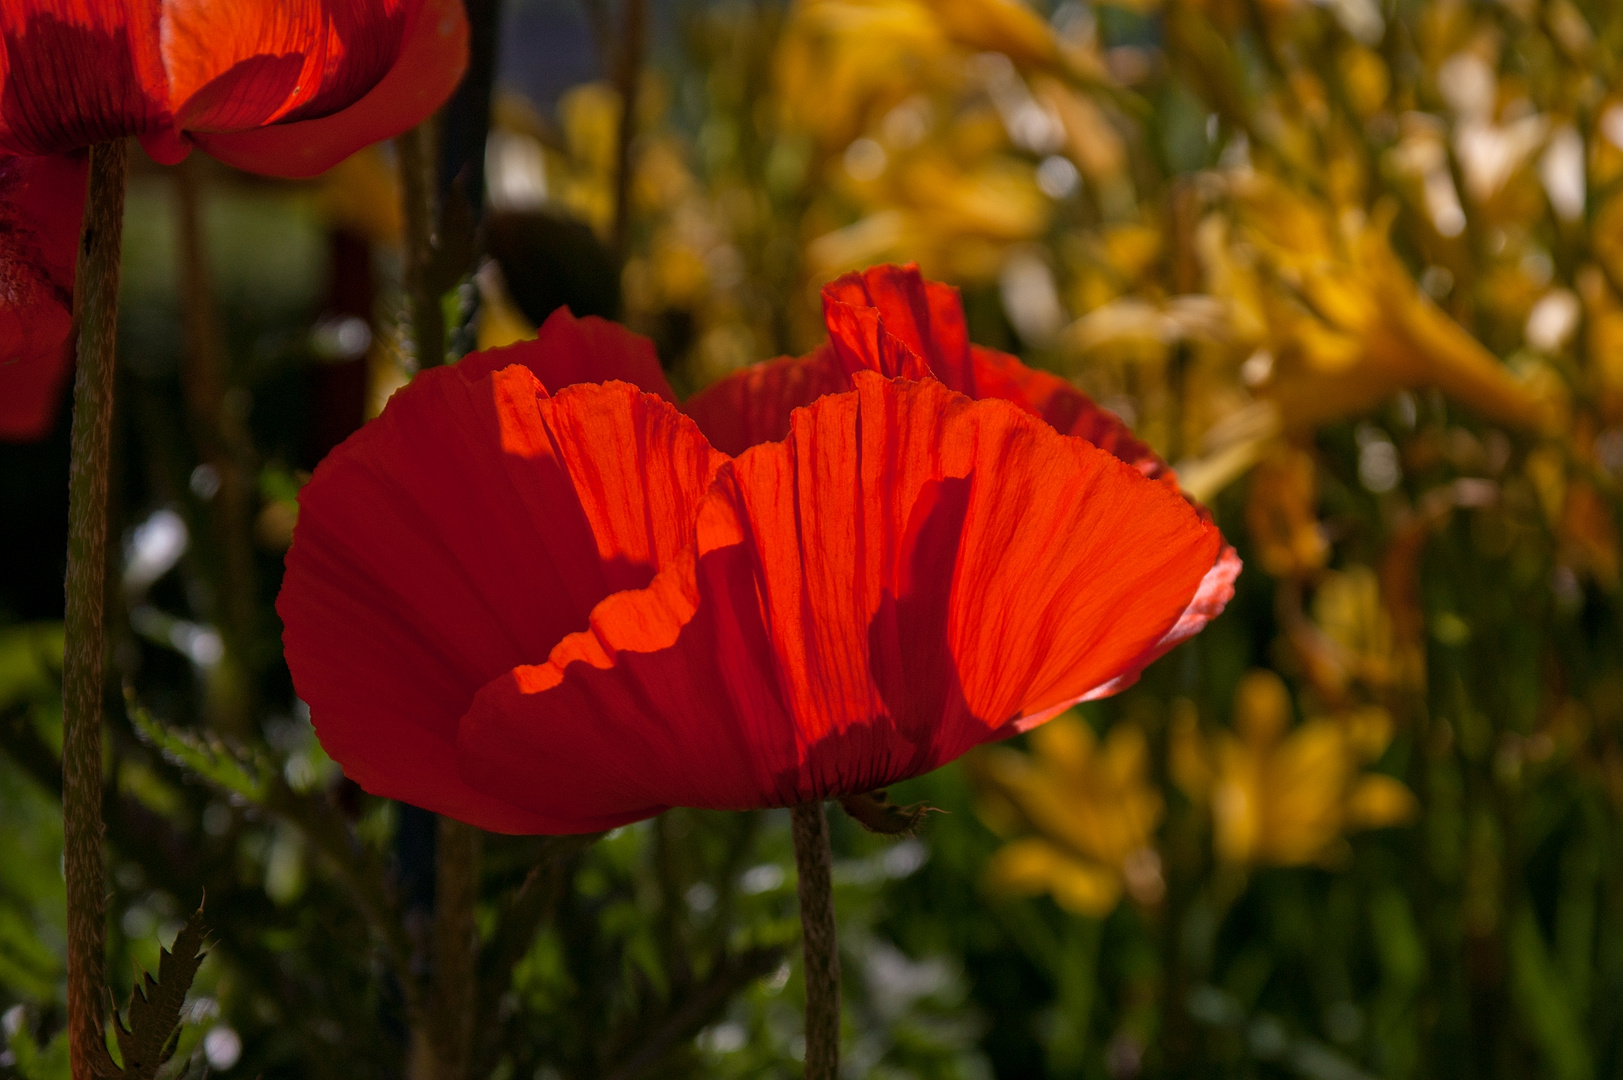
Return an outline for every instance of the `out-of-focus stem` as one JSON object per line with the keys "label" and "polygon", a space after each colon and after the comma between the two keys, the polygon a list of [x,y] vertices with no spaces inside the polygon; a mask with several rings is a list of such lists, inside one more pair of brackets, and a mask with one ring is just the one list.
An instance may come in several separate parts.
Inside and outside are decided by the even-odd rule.
{"label": "out-of-focus stem", "polygon": [[635,136],[636,103],[639,95],[646,28],[646,0],[624,0],[623,22],[619,42],[618,68],[616,80],[621,100],[621,120],[618,133],[615,188],[614,255],[623,264],[629,252],[630,234],[630,207],[632,183],[632,146]]}
{"label": "out-of-focus stem", "polygon": [[252,498],[248,441],[241,418],[228,410],[226,398],[226,354],[209,264],[198,179],[199,159],[193,155],[175,169],[181,295],[186,349],[183,371],[184,396],[200,457],[215,471],[220,486],[208,510],[220,559],[217,587],[220,619],[226,646],[226,677],[218,715],[224,727],[240,735],[246,732],[251,714],[252,675],[247,665],[255,610],[255,571],[251,532]]}
{"label": "out-of-focus stem", "polygon": [[475,917],[482,850],[482,834],[478,828],[447,817],[440,817],[436,849],[437,865],[434,934],[434,1001],[430,1007],[440,1024],[435,1055],[437,1080],[466,1080],[469,1075],[476,998],[475,972],[477,936]]}
{"label": "out-of-focus stem", "polygon": [[101,1040],[105,919],[101,755],[106,514],[113,406],[114,349],[128,150],[125,141],[117,140],[93,146],[74,293],[78,339],[71,449],[63,686],[63,797],[68,945],[68,1012],[70,1072],[73,1080],[93,1080],[93,1047]]}
{"label": "out-of-focus stem", "polygon": [[405,274],[412,334],[419,370],[443,364],[445,358],[445,318],[432,278],[435,260],[435,211],[430,169],[433,155],[430,151],[432,119],[402,134],[395,140],[402,188],[405,237]]}
{"label": "out-of-focus stem", "polygon": [[838,1072],[840,1023],[840,971],[831,880],[832,862],[828,825],[821,801],[794,806],[791,810],[792,829],[798,876],[798,895],[803,932],[804,974],[806,995],[804,1080],[835,1080]]}

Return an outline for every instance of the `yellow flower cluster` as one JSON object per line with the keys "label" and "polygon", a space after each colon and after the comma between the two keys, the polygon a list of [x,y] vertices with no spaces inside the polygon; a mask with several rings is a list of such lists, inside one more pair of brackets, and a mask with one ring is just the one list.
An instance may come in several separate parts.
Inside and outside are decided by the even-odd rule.
{"label": "yellow flower cluster", "polygon": [[1114,909],[1125,890],[1140,904],[1158,903],[1166,891],[1153,839],[1164,809],[1162,797],[1150,782],[1148,745],[1141,729],[1126,723],[1115,727],[1101,745],[1082,718],[1070,713],[1039,727],[1030,735],[1030,754],[999,746],[970,760],[978,786],[981,815],[994,830],[1014,838],[997,852],[987,870],[989,885],[995,890],[1026,895],[1049,893],[1062,908],[1076,914],[1099,917]]}
{"label": "yellow flower cluster", "polygon": [[1314,717],[1292,727],[1290,694],[1277,673],[1258,670],[1244,676],[1234,701],[1234,731],[1204,735],[1190,702],[1182,701],[1171,732],[1168,763],[1175,782],[1195,802],[1210,808],[1215,852],[1221,861],[1239,866],[1333,863],[1343,856],[1346,832],[1402,824],[1412,819],[1418,806],[1410,790],[1394,778],[1363,770],[1384,751],[1392,738],[1392,717],[1374,705],[1346,710],[1331,717]]}

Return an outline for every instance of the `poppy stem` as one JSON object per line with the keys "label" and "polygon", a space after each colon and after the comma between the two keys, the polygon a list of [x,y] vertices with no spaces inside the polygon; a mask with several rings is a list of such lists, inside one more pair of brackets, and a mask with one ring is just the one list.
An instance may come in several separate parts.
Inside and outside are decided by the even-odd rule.
{"label": "poppy stem", "polygon": [[430,182],[431,132],[429,119],[395,139],[402,190],[405,249],[405,280],[408,297],[412,337],[419,371],[441,365],[445,359],[445,317],[434,282],[436,265],[434,189]]}
{"label": "poppy stem", "polygon": [[804,974],[806,997],[805,1039],[806,1043],[804,1080],[835,1080],[838,1072],[840,1024],[840,969],[831,881],[832,859],[828,826],[821,800],[791,807],[791,820],[798,875],[798,894],[803,932]]}
{"label": "poppy stem", "polygon": [[439,1028],[436,1052],[436,1080],[465,1080],[469,1074],[477,992],[475,965],[478,943],[476,916],[483,834],[477,827],[442,816],[438,824],[434,940],[434,987],[432,1012]]}
{"label": "poppy stem", "polygon": [[86,211],[83,222],[74,293],[77,333],[77,370],[72,421],[63,682],[63,798],[68,949],[68,1013],[70,1070],[73,1080],[92,1080],[96,1045],[101,1040],[105,919],[101,755],[102,696],[104,679],[103,628],[106,570],[106,514],[113,407],[114,349],[128,152],[126,140],[118,139],[91,147]]}

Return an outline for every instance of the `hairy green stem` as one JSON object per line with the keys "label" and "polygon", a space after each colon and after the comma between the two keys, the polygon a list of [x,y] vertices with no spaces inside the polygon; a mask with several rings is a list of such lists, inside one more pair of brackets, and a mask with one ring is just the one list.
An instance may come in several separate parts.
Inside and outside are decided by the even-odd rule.
{"label": "hairy green stem", "polygon": [[446,330],[444,314],[434,283],[436,212],[430,169],[433,160],[431,119],[395,138],[403,201],[405,240],[405,275],[412,335],[419,370],[444,364],[446,351]]}
{"label": "hairy green stem", "polygon": [[70,1070],[73,1080],[93,1080],[94,1048],[101,1042],[105,919],[101,755],[101,717],[104,674],[103,625],[106,573],[106,508],[113,409],[114,351],[128,149],[123,139],[92,146],[86,207],[78,256],[74,298],[78,337],[71,447],[63,684],[63,798],[68,946],[68,1013]]}
{"label": "hairy green stem", "polygon": [[838,1072],[840,1024],[840,969],[831,881],[832,861],[828,824],[821,801],[791,807],[792,830],[798,874],[798,895],[803,932],[804,974],[806,996],[804,1080],[835,1080]]}

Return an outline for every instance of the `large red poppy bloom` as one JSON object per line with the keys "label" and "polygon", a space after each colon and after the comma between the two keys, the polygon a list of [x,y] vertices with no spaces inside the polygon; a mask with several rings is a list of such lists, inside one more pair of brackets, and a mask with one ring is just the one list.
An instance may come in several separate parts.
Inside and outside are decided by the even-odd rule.
{"label": "large red poppy bloom", "polygon": [[[955,296],[905,270],[885,268],[838,282],[829,291],[830,344],[811,359],[766,364],[689,403],[701,422],[678,411],[648,344],[612,324],[555,313],[535,341],[471,356],[453,367],[426,372],[323,463],[305,490],[280,600],[287,660],[325,747],[363,787],[503,832],[574,832],[613,827],[677,805],[749,809],[861,793],[925,771],[1123,683],[1222,609],[1239,564],[1208,518],[1165,481],[1044,420],[1046,407],[1074,428],[1086,410],[1105,441],[1142,450],[1108,415],[1048,383],[1012,359],[969,349]],[[941,377],[977,377],[984,363],[1007,398],[975,400]]]}
{"label": "large red poppy bloom", "polygon": [[[71,306],[72,259],[83,209],[85,147],[133,134],[159,162],[176,163],[195,145],[231,166],[284,178],[316,175],[367,144],[394,136],[422,120],[451,95],[466,64],[468,28],[460,0],[7,0],[0,8],[0,228],[0,250],[0,438],[26,438],[48,425],[69,364],[64,349]],[[18,174],[49,175],[56,192],[15,180]],[[70,255],[65,271],[53,254],[65,242]]]}

